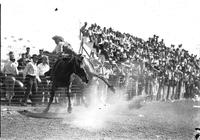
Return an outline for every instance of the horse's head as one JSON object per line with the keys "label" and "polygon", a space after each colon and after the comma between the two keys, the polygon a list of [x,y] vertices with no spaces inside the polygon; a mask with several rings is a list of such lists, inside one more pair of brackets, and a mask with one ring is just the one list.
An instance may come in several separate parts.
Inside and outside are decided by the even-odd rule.
{"label": "horse's head", "polygon": [[79,76],[82,80],[83,82],[88,83],[89,82],[88,78],[88,74],[86,72],[84,68],[84,64],[83,61],[84,57],[80,55],[77,55],[73,58],[75,58],[74,71],[75,74]]}

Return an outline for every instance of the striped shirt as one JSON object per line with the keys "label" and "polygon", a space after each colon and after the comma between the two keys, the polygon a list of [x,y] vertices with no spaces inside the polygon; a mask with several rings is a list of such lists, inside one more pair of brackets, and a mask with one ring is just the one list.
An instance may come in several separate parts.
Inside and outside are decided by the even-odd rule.
{"label": "striped shirt", "polygon": [[3,73],[7,74],[18,75],[19,73],[18,68],[17,70],[17,66],[18,66],[16,62],[14,62],[10,61],[6,63],[2,71]]}

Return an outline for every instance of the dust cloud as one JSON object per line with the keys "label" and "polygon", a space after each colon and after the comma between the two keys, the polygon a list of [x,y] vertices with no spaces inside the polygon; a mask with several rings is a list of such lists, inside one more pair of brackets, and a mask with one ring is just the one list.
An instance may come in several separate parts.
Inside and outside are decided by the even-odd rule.
{"label": "dust cloud", "polygon": [[[142,106],[141,103],[144,100],[144,96],[139,96],[134,98],[130,101],[127,101],[126,96],[125,98],[124,93],[126,91],[120,90],[116,90],[115,94],[108,92],[108,96],[109,95],[107,99],[105,97],[106,95],[104,93],[106,87],[99,89],[95,83],[91,85],[90,86],[85,92],[86,92],[89,103],[90,102],[88,107],[80,107],[79,109],[75,109],[76,107],[74,109],[72,115],[71,113],[72,117],[71,123],[68,119],[63,118],[63,123],[70,123],[73,128],[74,127],[77,127],[83,129],[92,130],[96,130],[106,128],[109,121],[112,121],[116,119],[119,114],[128,111],[130,111],[130,109],[134,109],[138,108]],[[62,109],[61,112],[62,114]]]}

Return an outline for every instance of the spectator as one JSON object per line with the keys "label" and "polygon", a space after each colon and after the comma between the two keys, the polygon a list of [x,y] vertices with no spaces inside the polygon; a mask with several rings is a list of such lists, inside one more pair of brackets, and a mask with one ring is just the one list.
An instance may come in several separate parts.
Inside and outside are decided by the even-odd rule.
{"label": "spectator", "polygon": [[45,75],[45,72],[49,71],[50,67],[49,66],[49,62],[48,57],[44,55],[42,58],[42,63],[38,64],[38,68],[39,76],[41,80],[41,83],[38,84],[38,88],[39,94],[44,94],[44,99],[45,103],[47,101],[48,91],[48,83],[47,78],[46,80],[44,73]]}
{"label": "spectator", "polygon": [[37,80],[40,84],[41,81],[38,74],[38,69],[37,64],[38,58],[36,54],[35,54],[31,57],[32,59],[32,61],[27,64],[25,68],[23,73],[23,77],[25,81],[26,91],[25,90],[25,95],[23,100],[22,105],[26,106],[27,105],[27,101],[31,92],[32,92],[32,105],[36,104],[35,103],[34,101],[35,101],[33,96],[37,94],[38,85],[37,84]]}
{"label": "spectator", "polygon": [[44,51],[43,49],[39,49],[39,52],[37,65],[41,63],[42,63],[43,59],[43,58],[44,53],[43,55]]}
{"label": "spectator", "polygon": [[9,60],[11,56],[12,58],[14,55],[14,53],[15,52],[11,51],[8,53],[9,57]]}
{"label": "spectator", "polygon": [[[92,24],[88,29],[84,28],[84,30],[87,30],[89,38],[93,38],[92,39],[94,43],[93,48],[96,49],[97,57],[100,53],[104,53],[105,59],[114,62],[118,65],[122,63],[132,59],[130,63],[134,61],[139,64],[139,72],[143,78],[137,78],[143,83],[145,83],[141,81],[148,81],[146,84],[145,91],[151,94],[153,87],[151,87],[152,83],[156,79],[158,79],[160,88],[159,87],[158,93],[160,93],[160,89],[164,89],[164,86],[168,86],[167,92],[162,93],[168,101],[171,89],[173,90],[172,94],[170,98],[179,98],[183,96],[183,93],[187,97],[192,97],[194,87],[195,79],[197,80],[199,78],[193,78],[200,72],[198,64],[199,62],[197,58],[192,54],[191,56],[186,50],[182,49],[182,44],[178,45],[176,49],[174,44],[169,47],[165,46],[164,40],[159,41],[159,36],[155,35],[151,37],[146,41],[140,38],[131,35],[126,33],[120,33],[119,31],[115,31],[111,28],[106,29],[105,26],[102,31],[101,27],[96,24]],[[178,94],[176,96],[172,95],[177,92],[175,92],[175,85],[178,85],[177,90]],[[186,92],[183,90],[180,88],[185,88]],[[178,69],[175,67],[178,66]],[[150,75],[147,73],[151,73]]]}
{"label": "spectator", "polygon": [[22,52],[21,57],[17,62],[18,62],[18,69],[19,71],[23,71],[25,67],[27,62],[26,61],[26,57],[24,53],[23,54]]}
{"label": "spectator", "polygon": [[28,62],[29,61],[31,60],[30,50],[30,47],[27,47],[26,50],[25,56]]}
{"label": "spectator", "polygon": [[8,103],[10,106],[11,102],[11,101],[14,95],[14,91],[15,81],[16,79],[15,78],[19,73],[18,69],[17,68],[17,63],[15,61],[15,57],[13,53],[11,51],[9,54],[9,62],[5,64],[5,65],[2,71],[5,75],[6,74],[5,82],[6,88],[6,98],[9,102]]}
{"label": "spectator", "polygon": [[86,29],[87,23],[86,21],[82,27],[81,26],[80,33],[80,39],[83,37],[87,37],[88,35],[88,31]]}

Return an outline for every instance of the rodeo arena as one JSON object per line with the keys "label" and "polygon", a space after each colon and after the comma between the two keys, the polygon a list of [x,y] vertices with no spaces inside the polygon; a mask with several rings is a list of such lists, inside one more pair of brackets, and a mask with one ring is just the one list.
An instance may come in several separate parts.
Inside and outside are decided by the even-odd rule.
{"label": "rodeo arena", "polygon": [[102,27],[96,23],[92,24],[86,22],[80,26],[80,44],[79,51],[75,52],[69,40],[59,35],[53,36],[51,40],[55,42],[55,48],[52,52],[42,49],[38,49],[37,53],[32,54],[32,50],[31,46],[24,47],[20,54],[20,59],[14,50],[6,52],[8,57],[7,60],[1,61],[1,71],[0,75],[1,93],[1,135],[2,139],[38,139],[42,140],[51,139],[60,139],[64,140],[73,139],[109,140],[113,139],[128,140],[146,139],[151,140],[198,140],[200,135],[200,58],[184,49],[182,44],[177,45],[166,46],[164,40],[155,35],[152,36],[147,40],[137,37],[129,33],[123,33],[110,27]]}

